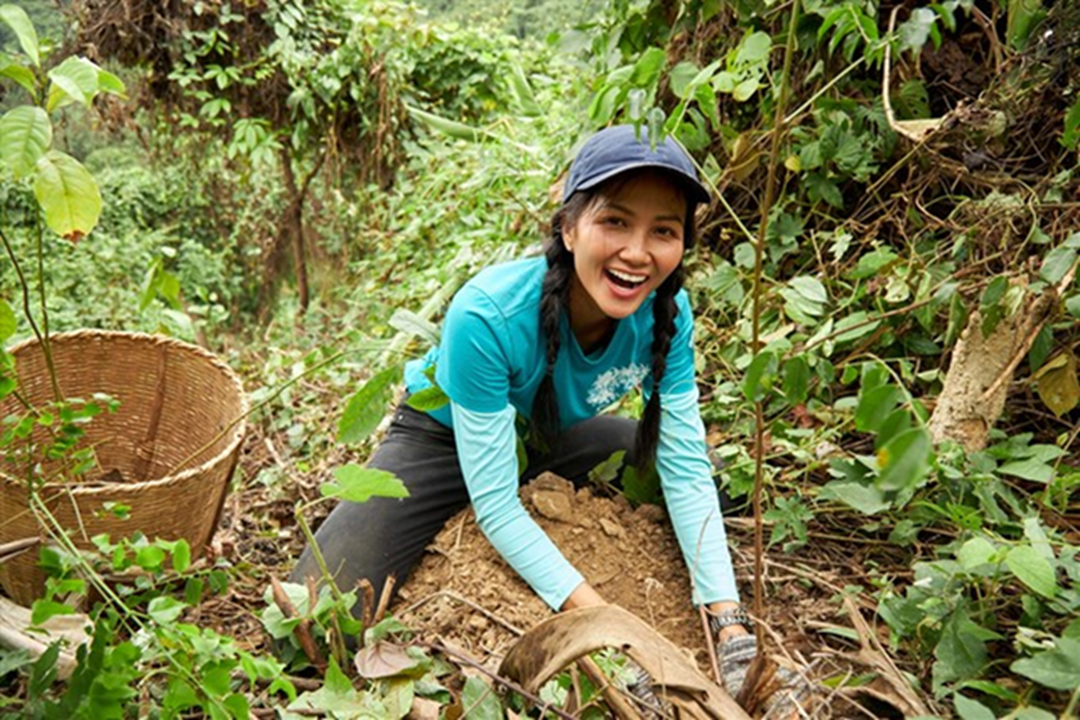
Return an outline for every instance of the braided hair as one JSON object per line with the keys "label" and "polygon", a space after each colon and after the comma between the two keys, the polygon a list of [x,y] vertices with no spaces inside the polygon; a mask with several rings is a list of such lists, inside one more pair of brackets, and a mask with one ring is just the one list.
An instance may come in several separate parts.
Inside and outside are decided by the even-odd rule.
{"label": "braided hair", "polygon": [[[546,371],[534,399],[531,422],[533,439],[540,448],[549,451],[559,428],[559,409],[553,379],[554,366],[561,348],[560,319],[568,311],[571,282],[574,274],[574,257],[564,242],[563,229],[574,226],[585,211],[617,193],[626,178],[619,177],[596,188],[577,192],[568,199],[553,217],[551,237],[545,249],[548,268],[542,283],[540,306],[540,327],[546,343]],[[658,442],[661,410],[660,401],[660,383],[666,371],[667,357],[675,331],[675,321],[678,311],[676,297],[683,284],[684,272],[681,262],[656,290],[653,309],[654,321],[651,370],[653,390],[637,428],[635,454],[638,467],[643,470],[653,468]],[[683,236],[684,248],[689,249],[695,241],[694,203],[688,200]]]}

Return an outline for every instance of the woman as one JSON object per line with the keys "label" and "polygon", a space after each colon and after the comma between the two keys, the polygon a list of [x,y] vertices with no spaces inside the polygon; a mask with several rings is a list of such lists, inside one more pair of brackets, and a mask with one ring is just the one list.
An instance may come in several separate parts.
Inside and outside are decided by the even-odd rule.
{"label": "woman", "polygon": [[[390,574],[403,581],[445,522],[471,501],[479,527],[504,558],[556,612],[605,602],[523,509],[518,496],[519,483],[548,470],[578,482],[615,451],[624,449],[639,468],[657,468],[665,501],[693,581],[695,603],[706,605],[718,636],[725,685],[735,695],[757,650],[741,608],[699,413],[693,361],[692,318],[683,284],[682,258],[695,239],[694,209],[709,197],[685,151],[670,137],[654,147],[630,125],[603,130],[586,141],[572,164],[545,256],[486,268],[456,294],[444,321],[442,344],[405,370],[410,393],[431,386],[430,375],[451,400],[446,407],[425,414],[402,404],[369,466],[395,473],[411,494],[404,500],[378,498],[364,504],[340,503],[318,530],[315,538],[340,588],[351,589],[364,577],[378,590]],[[639,384],[649,399],[640,423],[599,413]],[[529,419],[528,463],[523,478],[517,465],[517,416]],[[295,581],[320,574],[308,547],[292,576]]]}

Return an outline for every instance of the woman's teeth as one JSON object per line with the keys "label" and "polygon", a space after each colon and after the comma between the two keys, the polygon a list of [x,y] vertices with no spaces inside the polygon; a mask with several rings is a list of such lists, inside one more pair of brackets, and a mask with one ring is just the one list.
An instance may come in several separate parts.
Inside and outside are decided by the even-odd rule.
{"label": "woman's teeth", "polygon": [[626,273],[612,269],[607,270],[609,275],[615,282],[621,286],[629,288],[637,287],[646,281],[647,276],[639,276]]}

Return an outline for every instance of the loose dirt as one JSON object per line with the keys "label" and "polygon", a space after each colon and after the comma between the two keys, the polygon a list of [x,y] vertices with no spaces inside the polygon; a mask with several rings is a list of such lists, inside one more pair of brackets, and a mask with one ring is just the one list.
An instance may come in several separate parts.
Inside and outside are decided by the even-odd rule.
{"label": "loose dirt", "polygon": [[[660,508],[648,505],[634,509],[621,497],[600,497],[590,488],[575,489],[570,482],[546,473],[521,490],[522,503],[550,538],[602,596],[640,616],[676,644],[687,649],[704,668],[708,663],[699,617],[690,600],[691,592],[687,570],[673,533]],[[393,614],[403,622],[486,661],[496,662],[521,633],[552,614],[550,610],[492,548],[477,526],[471,510],[465,510],[449,522],[400,593]]]}

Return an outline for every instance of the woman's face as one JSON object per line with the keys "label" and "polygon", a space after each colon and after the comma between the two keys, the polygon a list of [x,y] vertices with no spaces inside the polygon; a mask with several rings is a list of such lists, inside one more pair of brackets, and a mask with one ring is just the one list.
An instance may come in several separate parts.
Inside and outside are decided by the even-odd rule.
{"label": "woman's face", "polygon": [[581,345],[586,348],[603,337],[614,321],[632,315],[644,301],[678,266],[683,256],[687,202],[681,190],[661,173],[646,172],[633,176],[609,195],[601,195],[583,211],[575,223],[563,230],[564,243],[574,257],[575,276],[571,287],[570,306],[571,325]]}

